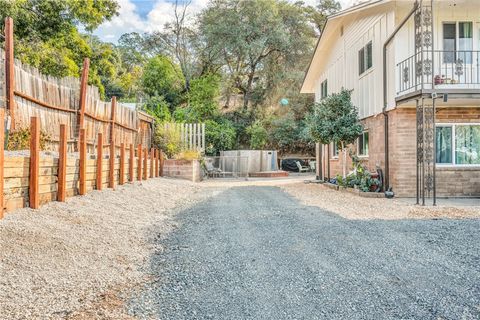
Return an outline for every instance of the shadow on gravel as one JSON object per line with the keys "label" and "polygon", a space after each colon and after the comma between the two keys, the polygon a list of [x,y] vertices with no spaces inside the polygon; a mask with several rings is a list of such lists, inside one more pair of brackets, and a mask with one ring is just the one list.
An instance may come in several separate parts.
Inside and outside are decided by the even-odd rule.
{"label": "shadow on gravel", "polygon": [[131,314],[140,318],[173,319],[480,319],[480,233],[480,220],[347,220],[317,208],[302,205],[279,188],[246,186],[232,188],[177,214],[179,228],[166,238],[158,238],[155,244],[160,248],[150,261],[150,272],[154,279],[138,296],[132,298],[129,306]]}

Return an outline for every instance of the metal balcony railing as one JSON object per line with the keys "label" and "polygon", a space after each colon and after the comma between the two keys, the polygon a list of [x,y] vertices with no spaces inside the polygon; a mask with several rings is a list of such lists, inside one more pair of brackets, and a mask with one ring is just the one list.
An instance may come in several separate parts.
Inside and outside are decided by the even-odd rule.
{"label": "metal balcony railing", "polygon": [[480,88],[480,51],[453,51],[436,50],[432,51],[424,51],[422,60],[422,53],[415,54],[397,64],[397,82],[396,89],[398,95],[422,89],[432,89],[432,84],[437,88]]}

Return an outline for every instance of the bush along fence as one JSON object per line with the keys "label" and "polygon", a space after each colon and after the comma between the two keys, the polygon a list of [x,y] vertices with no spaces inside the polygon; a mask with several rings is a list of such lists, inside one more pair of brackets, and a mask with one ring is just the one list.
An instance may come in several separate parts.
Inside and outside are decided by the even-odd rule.
{"label": "bush along fence", "polygon": [[4,109],[0,109],[0,203],[4,204],[0,209],[0,218],[3,218],[4,212],[24,207],[38,208],[42,204],[52,201],[64,201],[68,197],[85,194],[95,189],[112,188],[130,182],[146,180],[150,178],[158,177],[162,174],[163,160],[163,154],[159,149],[145,148],[140,144],[136,145],[122,143],[118,145],[114,143],[105,144],[105,138],[102,132],[98,133],[94,154],[87,151],[87,137],[85,128],[79,129],[79,153],[67,153],[67,146],[69,135],[68,124],[59,124],[60,139],[58,157],[43,153],[40,147],[40,136],[41,126],[39,117],[32,117],[30,127],[30,148],[28,156],[4,156]]}
{"label": "bush along fence", "polygon": [[108,141],[113,140],[128,144],[141,144],[147,147],[151,147],[153,124],[153,118],[142,112],[131,109],[117,102],[114,96],[109,102],[102,101],[97,87],[88,85],[89,67],[89,58],[84,60],[81,79],[71,77],[59,78],[43,75],[35,68],[23,64],[18,60],[14,59],[13,22],[12,18],[6,18],[5,25],[5,52],[0,48],[0,77],[0,95],[6,97],[0,102],[0,106],[5,105],[7,116],[7,131],[16,132],[28,129],[31,116],[39,117],[42,128],[42,135],[46,138],[45,147],[50,150],[59,151],[60,135],[59,123],[68,125],[69,137],[67,145],[68,151],[78,151],[79,145],[80,129],[85,129],[85,137],[88,151],[94,150],[97,133],[101,132]]}

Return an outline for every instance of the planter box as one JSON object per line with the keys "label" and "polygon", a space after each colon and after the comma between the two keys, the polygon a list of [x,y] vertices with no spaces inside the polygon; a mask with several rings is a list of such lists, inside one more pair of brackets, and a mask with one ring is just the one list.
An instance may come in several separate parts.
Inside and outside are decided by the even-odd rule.
{"label": "planter box", "polygon": [[202,180],[200,160],[184,160],[168,159],[164,161],[163,172],[163,176],[174,178],[184,179],[189,180],[195,182],[199,182]]}
{"label": "planter box", "polygon": [[383,192],[363,192],[358,189],[352,188],[347,188],[341,187],[338,185],[327,182],[327,183],[322,184],[325,186],[329,188],[334,190],[352,193],[357,195],[361,197],[370,198],[384,198],[385,196]]}
{"label": "planter box", "polygon": [[370,198],[384,198],[385,196],[383,192],[363,192],[359,189],[351,188],[340,188],[340,190],[346,191],[357,195],[361,197]]}

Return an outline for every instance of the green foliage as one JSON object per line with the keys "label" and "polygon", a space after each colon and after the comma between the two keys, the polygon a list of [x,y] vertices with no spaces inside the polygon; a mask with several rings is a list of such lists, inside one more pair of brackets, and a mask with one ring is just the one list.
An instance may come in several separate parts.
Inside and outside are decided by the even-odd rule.
{"label": "green foliage", "polygon": [[340,151],[344,149],[348,144],[352,144],[362,132],[363,128],[359,120],[357,110],[351,101],[351,92],[344,89],[339,93],[335,93],[325,98],[315,105],[313,111],[308,115],[307,120],[309,132],[313,139],[324,144],[328,144],[332,142],[336,143]]}
{"label": "green foliage", "polygon": [[268,84],[266,80],[269,73],[270,67],[284,66],[294,62],[299,55],[310,54],[315,37],[313,29],[304,13],[302,4],[293,5],[283,1],[266,0],[248,1],[226,0],[213,0],[208,8],[201,13],[199,22],[201,34],[211,55],[217,56],[220,63],[226,67],[226,82],[232,86],[228,91],[242,93],[244,97],[244,109],[250,104],[256,106],[264,100]]}
{"label": "green foliage", "polygon": [[371,174],[365,166],[363,166],[360,160],[356,154],[350,153],[350,157],[352,158],[353,166],[353,173],[347,175],[345,179],[339,175],[336,177],[338,185],[344,187],[357,188],[363,192],[367,192],[375,190],[380,184],[380,180],[373,178]]}
{"label": "green foliage", "polygon": [[96,59],[87,39],[79,33],[77,28],[80,24],[87,30],[92,30],[105,21],[109,20],[117,14],[118,6],[117,2],[113,0],[103,0],[99,1],[89,0],[82,1],[74,0],[66,0],[62,1],[54,0],[0,0],[0,19],[2,24],[6,16],[14,18],[15,54],[21,61],[38,68],[42,73],[60,77],[80,75],[81,66],[85,57],[92,57],[90,83],[98,86],[103,92],[101,67],[106,64],[106,59]]}
{"label": "green foliage", "polygon": [[220,76],[212,74],[208,74],[194,79],[190,83],[190,88],[188,94],[188,102],[192,113],[194,114],[198,121],[215,118],[218,114],[218,99],[220,92],[219,86],[220,84]]}
{"label": "green foliage", "polygon": [[[31,136],[29,127],[21,128],[11,132],[9,132],[8,137],[8,143],[6,149],[10,151],[17,150],[28,150],[30,147],[30,142]],[[42,131],[40,133],[40,150],[46,150],[47,145],[51,140],[51,138],[46,132]]]}
{"label": "green foliage", "polygon": [[247,134],[250,136],[250,148],[255,150],[259,149],[263,149],[267,144],[268,140],[268,133],[264,126],[258,121],[256,121],[246,129]]}
{"label": "green foliage", "polygon": [[181,136],[179,131],[172,128],[167,128],[162,125],[158,125],[156,128],[154,138],[154,144],[164,151],[169,158],[173,158],[173,157],[181,152]]}
{"label": "green foliage", "polygon": [[150,115],[153,116],[158,124],[171,121],[172,119],[171,114],[169,110],[169,106],[162,96],[155,96],[148,99],[146,103],[141,108]]}
{"label": "green foliage", "polygon": [[144,68],[142,79],[142,83],[143,91],[148,95],[153,96],[157,95],[162,96],[170,106],[171,110],[181,102],[182,98],[181,94],[184,86],[185,80],[178,66],[172,62],[170,58],[160,55],[158,55],[148,60]]}
{"label": "green foliage", "polygon": [[217,155],[219,151],[230,150],[235,146],[236,136],[236,132],[234,127],[230,121],[222,119],[221,121],[217,122],[213,120],[207,120],[205,123],[206,126],[205,131],[205,135],[207,144],[206,149],[206,153],[210,155]]}
{"label": "green foliage", "polygon": [[293,152],[301,152],[299,153],[307,152],[313,148],[313,143],[309,137],[305,121],[295,119],[290,112],[286,116],[273,120],[269,132],[269,137],[270,143],[273,148],[278,150],[282,153]]}

